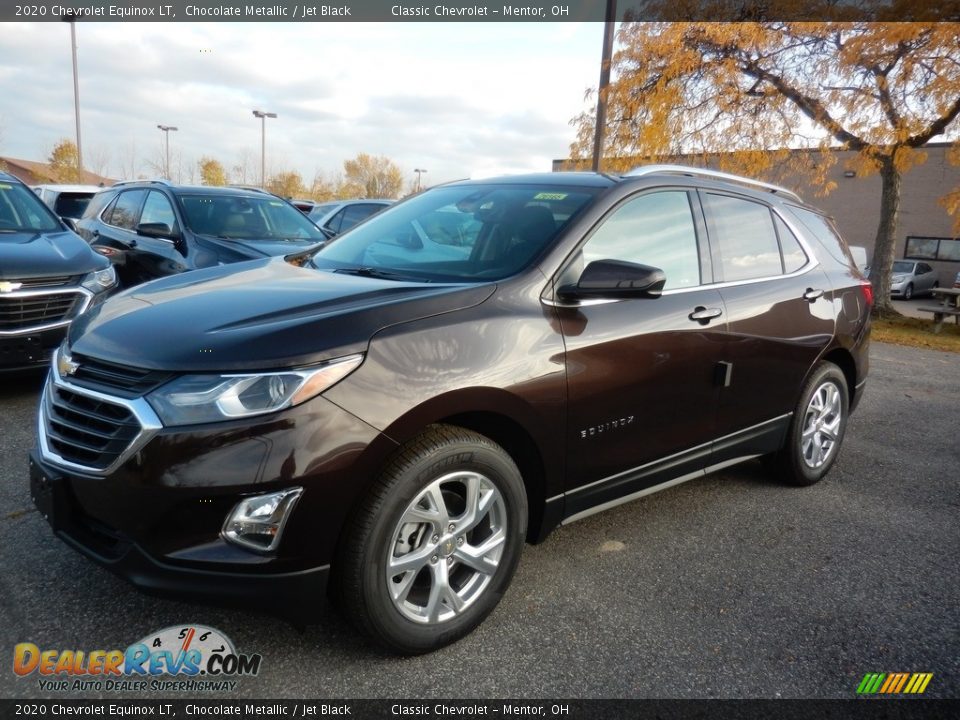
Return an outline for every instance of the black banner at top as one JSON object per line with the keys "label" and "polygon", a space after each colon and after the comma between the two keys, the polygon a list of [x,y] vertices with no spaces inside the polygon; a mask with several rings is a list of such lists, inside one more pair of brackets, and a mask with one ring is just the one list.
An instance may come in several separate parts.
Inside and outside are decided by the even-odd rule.
{"label": "black banner at top", "polygon": [[[57,22],[61,21],[132,22],[565,22],[605,21],[607,0],[371,0],[23,0],[5,0],[0,6],[0,22]],[[616,0],[615,19],[619,21],[863,21],[960,21],[960,0]]]}

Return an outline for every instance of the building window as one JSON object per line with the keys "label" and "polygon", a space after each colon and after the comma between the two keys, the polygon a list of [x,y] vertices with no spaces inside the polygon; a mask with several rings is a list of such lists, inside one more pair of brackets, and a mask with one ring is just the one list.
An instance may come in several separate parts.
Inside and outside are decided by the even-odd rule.
{"label": "building window", "polygon": [[960,239],[908,236],[906,240],[905,258],[943,261],[960,262]]}

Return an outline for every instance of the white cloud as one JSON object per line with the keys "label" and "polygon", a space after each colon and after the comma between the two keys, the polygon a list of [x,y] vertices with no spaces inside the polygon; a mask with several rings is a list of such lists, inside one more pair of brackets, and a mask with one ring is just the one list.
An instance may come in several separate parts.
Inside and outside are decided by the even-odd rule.
{"label": "white cloud", "polygon": [[[248,23],[160,24],[78,23],[78,34],[84,150],[113,147],[112,174],[120,174],[120,156],[135,144],[143,160],[156,157],[163,141],[157,123],[176,125],[180,130],[171,136],[171,151],[190,161],[209,154],[231,166],[244,150],[259,160],[260,124],[250,113],[256,106],[280,115],[267,123],[268,165],[294,167],[309,181],[315,171],[339,172],[343,161],[361,152],[387,155],[411,174],[414,167],[427,167],[429,184],[462,177],[550,169],[550,159],[565,156],[574,133],[567,122],[583,109],[584,88],[596,83],[602,27],[600,23],[257,24]],[[73,107],[69,31],[64,23],[0,24],[0,95],[5,99],[1,154],[42,160],[59,137],[73,137]]]}

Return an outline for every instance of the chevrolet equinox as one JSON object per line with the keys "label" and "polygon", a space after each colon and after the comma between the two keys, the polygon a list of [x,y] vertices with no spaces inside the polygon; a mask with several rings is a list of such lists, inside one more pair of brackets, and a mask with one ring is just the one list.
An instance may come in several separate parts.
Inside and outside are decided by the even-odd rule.
{"label": "chevrolet equinox", "polygon": [[255,605],[305,621],[326,592],[358,627],[394,651],[419,654],[453,642],[478,625],[495,608],[511,581],[523,543],[540,541],[557,526],[743,461],[760,458],[777,479],[800,486],[818,482],[837,460],[848,418],[865,388],[872,292],[830,220],[787,189],[721,173],[674,166],[646,166],[625,175],[562,173],[451,183],[394,205],[323,247],[155,280],[120,294],[77,319],[54,357],[39,407],[38,442],[30,461],[32,496],[54,531],[67,544],[146,591]]}

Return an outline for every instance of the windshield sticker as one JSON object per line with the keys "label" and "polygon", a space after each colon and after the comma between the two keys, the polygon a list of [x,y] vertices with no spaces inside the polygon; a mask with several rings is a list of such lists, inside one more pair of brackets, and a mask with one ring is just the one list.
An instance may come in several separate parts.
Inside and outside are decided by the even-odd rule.
{"label": "windshield sticker", "polygon": [[283,203],[276,201],[270,201],[269,204],[273,206],[283,206]]}
{"label": "windshield sticker", "polygon": [[565,199],[568,195],[567,193],[553,192],[541,192],[533,197],[533,200],[561,200]]}
{"label": "windshield sticker", "polygon": [[0,184],[0,190],[11,190],[12,186],[8,184]]}

